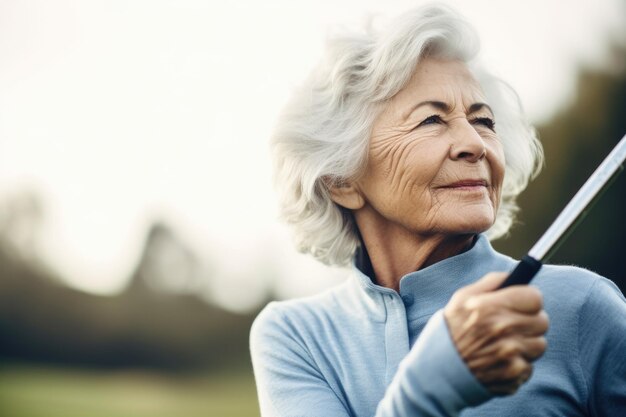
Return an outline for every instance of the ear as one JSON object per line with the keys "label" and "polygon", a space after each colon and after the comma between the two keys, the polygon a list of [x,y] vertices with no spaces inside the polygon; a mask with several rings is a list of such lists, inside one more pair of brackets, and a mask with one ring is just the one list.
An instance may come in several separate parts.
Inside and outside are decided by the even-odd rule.
{"label": "ear", "polygon": [[365,203],[365,201],[358,188],[354,182],[346,180],[341,180],[324,178],[324,182],[329,190],[332,200],[337,204],[347,209],[357,210],[363,207]]}

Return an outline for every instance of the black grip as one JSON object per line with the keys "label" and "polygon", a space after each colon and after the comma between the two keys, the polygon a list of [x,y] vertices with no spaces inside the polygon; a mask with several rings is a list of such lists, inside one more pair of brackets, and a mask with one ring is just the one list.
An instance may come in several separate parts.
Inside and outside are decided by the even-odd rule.
{"label": "black grip", "polygon": [[540,269],[542,265],[541,262],[526,254],[504,282],[499,288],[503,288],[514,285],[524,285],[529,284],[532,279]]}

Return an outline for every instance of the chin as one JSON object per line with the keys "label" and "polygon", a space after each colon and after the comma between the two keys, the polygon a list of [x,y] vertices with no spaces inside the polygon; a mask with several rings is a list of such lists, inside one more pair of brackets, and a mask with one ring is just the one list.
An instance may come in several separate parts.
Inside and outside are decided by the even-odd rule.
{"label": "chin", "polygon": [[487,210],[465,210],[460,213],[452,213],[445,221],[446,226],[444,227],[452,234],[476,234],[485,232],[495,223],[495,217],[493,209]]}

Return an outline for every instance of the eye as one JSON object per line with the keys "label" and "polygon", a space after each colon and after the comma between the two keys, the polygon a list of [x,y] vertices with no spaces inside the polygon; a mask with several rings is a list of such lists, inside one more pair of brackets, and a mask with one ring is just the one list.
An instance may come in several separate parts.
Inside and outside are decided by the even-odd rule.
{"label": "eye", "polygon": [[418,124],[417,127],[422,127],[420,126],[435,124],[439,124],[444,123],[439,115],[431,115]]}
{"label": "eye", "polygon": [[474,125],[476,125],[476,124],[484,126],[491,130],[495,132],[495,121],[492,119],[488,117],[481,117],[473,119],[469,122]]}

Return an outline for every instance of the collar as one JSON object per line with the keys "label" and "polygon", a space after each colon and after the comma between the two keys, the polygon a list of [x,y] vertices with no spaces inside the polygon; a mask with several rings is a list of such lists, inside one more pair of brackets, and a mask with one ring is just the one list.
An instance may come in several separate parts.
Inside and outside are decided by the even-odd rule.
{"label": "collar", "polygon": [[385,307],[385,299],[390,300],[401,298],[406,309],[408,321],[432,314],[439,309],[445,306],[455,291],[460,288],[476,281],[486,274],[493,271],[508,271],[512,269],[515,263],[513,259],[497,252],[493,249],[489,241],[483,234],[479,234],[472,248],[458,255],[443,260],[420,270],[407,274],[400,279],[400,292],[375,284],[372,280],[355,266],[353,266],[353,274],[362,299],[369,306],[370,314],[372,309],[377,310],[377,316],[384,315]]}

